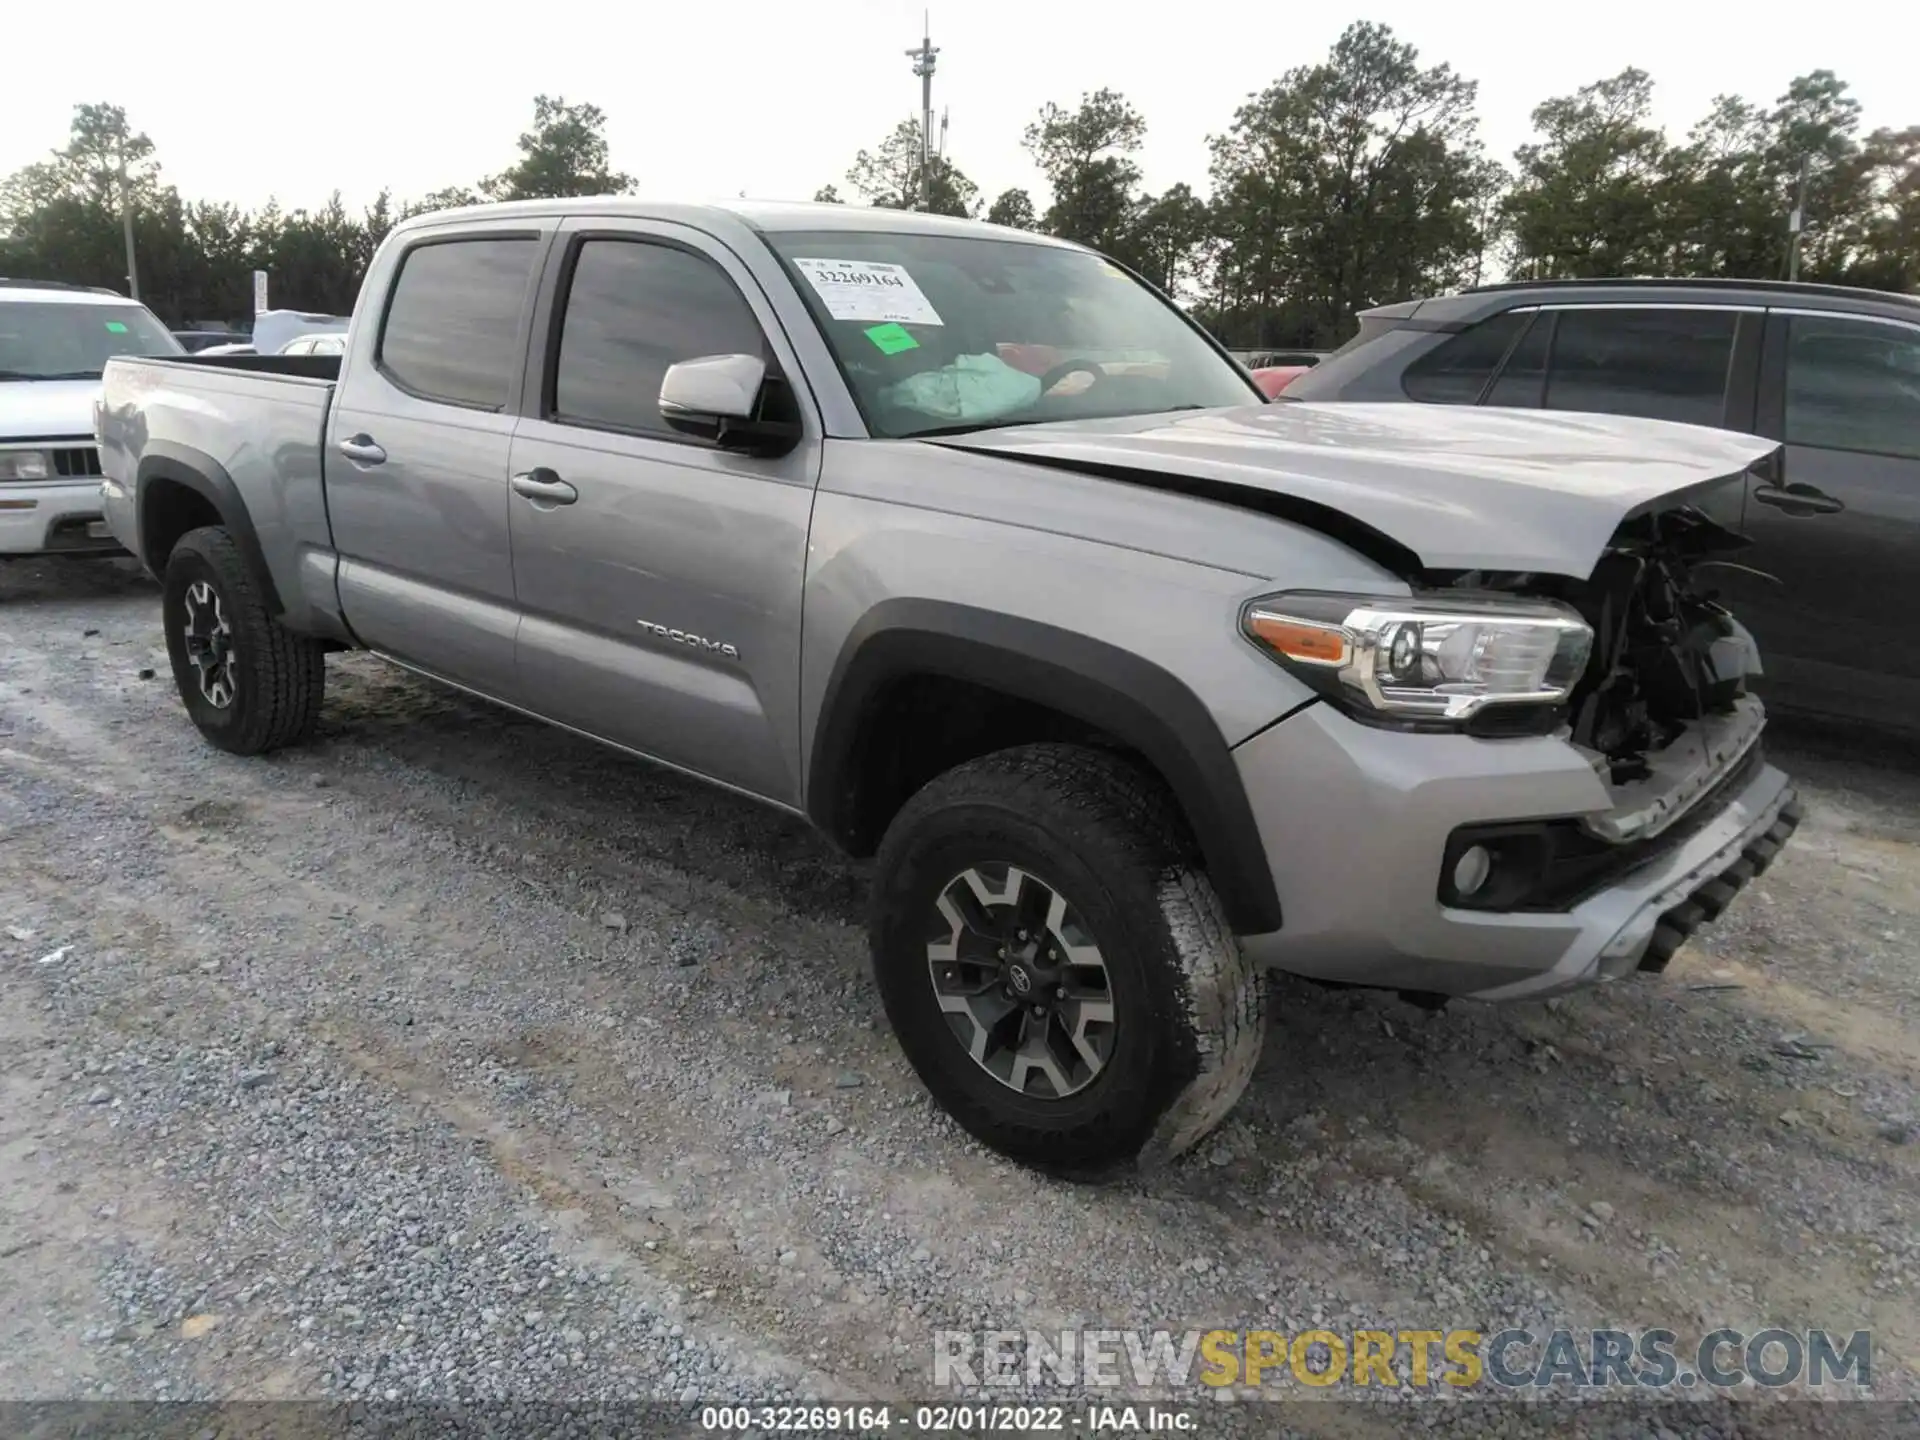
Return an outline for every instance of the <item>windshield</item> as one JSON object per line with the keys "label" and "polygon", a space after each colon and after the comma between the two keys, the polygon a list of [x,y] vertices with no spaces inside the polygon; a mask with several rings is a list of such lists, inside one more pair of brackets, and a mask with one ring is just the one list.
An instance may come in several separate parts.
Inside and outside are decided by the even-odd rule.
{"label": "windshield", "polygon": [[182,347],[144,306],[61,302],[0,301],[0,380],[79,379],[100,377],[107,359],[117,355],[175,355],[184,353]]}
{"label": "windshield", "polygon": [[980,237],[832,231],[815,233],[777,232],[769,236],[827,338],[872,434],[898,438],[999,425],[1255,404],[1265,397],[1175,309],[1121,270],[1091,253],[1057,246]]}

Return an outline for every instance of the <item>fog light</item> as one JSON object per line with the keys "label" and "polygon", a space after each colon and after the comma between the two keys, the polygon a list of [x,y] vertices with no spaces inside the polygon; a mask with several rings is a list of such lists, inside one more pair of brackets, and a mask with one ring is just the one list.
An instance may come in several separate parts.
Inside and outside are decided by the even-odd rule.
{"label": "fog light", "polygon": [[1452,877],[1454,892],[1461,897],[1471,896],[1485,884],[1491,874],[1492,862],[1490,853],[1485,846],[1475,845],[1465,850],[1456,862]]}

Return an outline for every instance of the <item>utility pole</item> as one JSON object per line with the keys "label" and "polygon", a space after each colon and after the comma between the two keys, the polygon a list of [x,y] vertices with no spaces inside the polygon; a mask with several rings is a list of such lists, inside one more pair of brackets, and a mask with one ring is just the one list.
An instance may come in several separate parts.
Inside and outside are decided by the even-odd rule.
{"label": "utility pole", "polygon": [[1809,176],[1809,158],[1803,157],[1799,170],[1795,204],[1790,216],[1790,243],[1788,273],[1789,281],[1798,281]]}
{"label": "utility pole", "polygon": [[119,138],[119,160],[118,171],[127,275],[130,299],[138,301],[139,291],[135,251],[133,217],[126,152],[127,138],[124,132]]}
{"label": "utility pole", "polygon": [[923,13],[923,39],[921,47],[904,53],[914,61],[913,72],[922,81],[921,140],[921,161],[919,206],[924,210],[930,207],[932,196],[932,179],[931,174],[933,114],[931,92],[938,50],[930,42],[930,20]]}
{"label": "utility pole", "polygon": [[1476,256],[1472,285],[1477,288],[1482,282],[1483,272],[1490,239],[1490,224],[1494,200],[1490,195],[1483,199],[1480,215],[1480,242]]}

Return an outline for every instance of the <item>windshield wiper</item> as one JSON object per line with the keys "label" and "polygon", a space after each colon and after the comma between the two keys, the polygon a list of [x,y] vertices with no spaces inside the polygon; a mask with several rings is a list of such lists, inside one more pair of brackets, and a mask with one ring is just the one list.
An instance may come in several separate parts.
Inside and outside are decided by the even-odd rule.
{"label": "windshield wiper", "polygon": [[1215,408],[1196,403],[1185,403],[1147,412],[1128,410],[1109,412],[1093,412],[1061,416],[964,422],[917,431],[904,438],[915,439],[948,437],[978,432],[984,430],[1036,425],[1133,418],[1146,415],[1201,410]]}
{"label": "windshield wiper", "polygon": [[35,374],[26,378],[41,380],[74,380],[103,378],[103,370],[95,369]]}
{"label": "windshield wiper", "polygon": [[935,438],[973,433],[984,430],[1053,423],[1045,419],[997,419],[972,422],[963,422],[915,431],[903,438],[914,439]]}

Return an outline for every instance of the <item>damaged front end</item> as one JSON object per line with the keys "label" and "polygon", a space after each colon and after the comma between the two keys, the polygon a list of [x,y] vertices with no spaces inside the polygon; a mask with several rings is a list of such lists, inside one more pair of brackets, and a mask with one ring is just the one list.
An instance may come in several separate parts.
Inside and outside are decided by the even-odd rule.
{"label": "damaged front end", "polygon": [[1743,543],[1711,518],[1780,447],[1756,436],[1629,417],[1448,406],[1302,403],[1180,415],[1063,422],[935,442],[997,458],[1186,497],[1219,510],[1254,513],[1337,542],[1373,572],[1332,589],[1293,586],[1286,528],[1274,527],[1273,586],[1241,604],[1241,635],[1325,703],[1299,706],[1234,749],[1258,815],[1312,818],[1303,830],[1274,818],[1263,831],[1286,922],[1252,946],[1264,963],[1320,979],[1496,1000],[1536,997],[1665,963],[1681,942],[1778,854],[1800,814],[1790,779],[1761,758],[1762,706],[1747,688],[1760,663],[1747,632],[1713,598],[1712,575]]}
{"label": "damaged front end", "polygon": [[[1763,705],[1747,686],[1762,670],[1753,637],[1717,599],[1707,576],[1749,543],[1692,506],[1636,516],[1622,524],[1588,579],[1474,572],[1442,577],[1445,587],[1557,599],[1577,610],[1593,631],[1590,656],[1561,713],[1561,734],[1589,760],[1610,801],[1606,808],[1574,819],[1467,829],[1455,835],[1446,861],[1450,868],[1475,845],[1496,847],[1504,884],[1472,896],[1442,893],[1443,902],[1470,908],[1563,911],[1673,849],[1713,819],[1762,770]],[[1799,804],[1789,798],[1771,822],[1706,882],[1678,897],[1656,926],[1639,968],[1659,970],[1697,926],[1716,918],[1738,890],[1769,865],[1799,822]]]}
{"label": "damaged front end", "polygon": [[1470,572],[1439,577],[1445,590],[1489,591],[1556,600],[1575,608],[1593,632],[1589,659],[1561,714],[1570,741],[1587,753],[1619,804],[1594,823],[1597,832],[1613,842],[1652,836],[1756,747],[1765,716],[1746,685],[1762,671],[1753,638],[1698,577],[1700,571],[1722,563],[1749,543],[1693,507],[1636,516],[1622,525],[1587,581],[1529,574]]}
{"label": "damaged front end", "polygon": [[1572,742],[1592,755],[1617,804],[1590,823],[1603,838],[1617,843],[1650,837],[1677,819],[1727,774],[1757,759],[1764,709],[1746,687],[1762,670],[1753,638],[1698,579],[1699,573],[1749,543],[1692,508],[1638,518],[1626,524],[1574,602],[1594,629],[1594,652],[1587,674],[1572,696]]}

